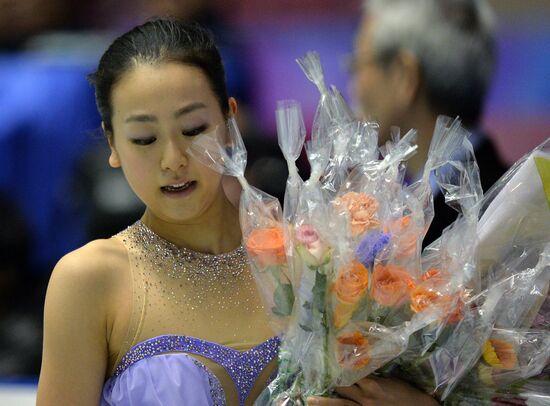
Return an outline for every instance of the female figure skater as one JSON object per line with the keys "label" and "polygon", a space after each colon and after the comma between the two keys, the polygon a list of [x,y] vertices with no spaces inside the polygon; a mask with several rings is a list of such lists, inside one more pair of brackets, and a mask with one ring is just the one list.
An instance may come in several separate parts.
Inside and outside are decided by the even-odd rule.
{"label": "female figure skater", "polygon": [[[146,206],[142,219],[112,238],[93,241],[63,257],[53,271],[46,296],[43,358],[37,398],[37,405],[251,405],[265,387],[275,370],[279,340],[271,330],[242,247],[238,211],[223,191],[222,176],[188,155],[187,149],[195,137],[205,136],[237,112],[237,102],[227,95],[223,65],[218,51],[209,33],[198,26],[160,18],[138,26],[115,40],[102,57],[96,72],[91,75],[103,128],[111,149],[109,165],[122,169],[129,184]],[[422,399],[426,396],[398,381],[377,382],[366,378],[353,387],[340,389],[348,399],[311,399],[312,404],[368,404],[361,402],[403,396],[407,400]]]}

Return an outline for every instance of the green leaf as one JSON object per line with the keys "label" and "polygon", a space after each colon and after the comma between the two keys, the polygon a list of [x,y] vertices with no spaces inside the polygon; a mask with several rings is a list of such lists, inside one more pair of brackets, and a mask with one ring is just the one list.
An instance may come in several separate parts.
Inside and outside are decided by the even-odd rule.
{"label": "green leaf", "polygon": [[290,284],[279,284],[275,290],[274,295],[274,301],[275,307],[272,308],[272,312],[280,316],[287,316],[291,314],[293,306],[294,300],[294,295]]}

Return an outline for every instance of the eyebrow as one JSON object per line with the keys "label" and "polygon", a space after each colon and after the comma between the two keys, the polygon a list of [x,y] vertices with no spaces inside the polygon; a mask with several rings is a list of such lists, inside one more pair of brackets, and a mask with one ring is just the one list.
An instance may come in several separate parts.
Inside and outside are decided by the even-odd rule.
{"label": "eyebrow", "polygon": [[[204,103],[200,102],[196,102],[189,105],[183,107],[177,110],[174,114],[174,118],[178,118],[184,115],[192,112],[198,109],[206,108],[207,107]],[[153,115],[145,114],[134,114],[129,116],[125,119],[125,123],[132,122],[154,122],[158,121],[157,117]]]}
{"label": "eyebrow", "polygon": [[196,102],[189,105],[183,107],[177,110],[174,114],[174,118],[177,118],[181,116],[189,113],[198,109],[206,108],[207,107],[204,103],[200,102]]}

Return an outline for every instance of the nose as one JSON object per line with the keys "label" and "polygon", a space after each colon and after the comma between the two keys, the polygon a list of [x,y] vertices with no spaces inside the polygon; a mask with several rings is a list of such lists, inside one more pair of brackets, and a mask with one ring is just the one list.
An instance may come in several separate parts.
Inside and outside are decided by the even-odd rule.
{"label": "nose", "polygon": [[185,151],[184,145],[180,145],[176,140],[169,139],[164,147],[161,159],[161,166],[162,170],[176,172],[182,167],[186,166],[188,162],[188,158]]}

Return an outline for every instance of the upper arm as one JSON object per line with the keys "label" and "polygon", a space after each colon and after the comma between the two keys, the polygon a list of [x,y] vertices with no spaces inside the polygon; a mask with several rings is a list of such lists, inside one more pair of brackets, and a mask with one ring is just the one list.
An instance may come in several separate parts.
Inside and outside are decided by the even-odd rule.
{"label": "upper arm", "polygon": [[43,353],[37,400],[37,405],[98,405],[107,369],[108,347],[106,336],[107,304],[106,296],[108,291],[109,278],[101,266],[101,255],[95,250],[84,247],[62,258],[56,266],[51,276],[47,291],[44,312],[44,330]]}

